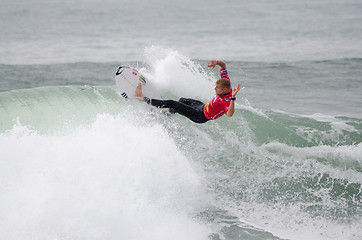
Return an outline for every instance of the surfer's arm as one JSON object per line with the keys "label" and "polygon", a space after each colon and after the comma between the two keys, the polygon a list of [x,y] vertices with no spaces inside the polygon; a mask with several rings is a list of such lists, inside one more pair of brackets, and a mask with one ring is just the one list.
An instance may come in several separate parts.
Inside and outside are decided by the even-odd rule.
{"label": "surfer's arm", "polygon": [[225,62],[224,62],[220,60],[213,60],[208,63],[208,67],[211,67],[213,69],[216,65],[220,66],[220,76],[221,78],[225,78],[229,80],[230,82],[230,79],[228,75],[228,71],[227,71]]}
{"label": "surfer's arm", "polygon": [[[230,103],[228,111],[227,110],[226,114],[228,117],[232,117],[234,113],[235,109],[235,99],[230,101],[232,102]],[[238,84],[238,86],[232,90],[232,98],[236,98],[235,97],[237,93],[240,89],[241,88],[241,84]]]}

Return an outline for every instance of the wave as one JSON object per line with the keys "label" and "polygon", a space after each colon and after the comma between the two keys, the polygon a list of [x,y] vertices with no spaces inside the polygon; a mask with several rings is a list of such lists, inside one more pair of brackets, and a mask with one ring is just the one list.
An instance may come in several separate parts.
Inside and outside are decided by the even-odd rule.
{"label": "wave", "polygon": [[[1,188],[7,197],[2,197],[4,216],[9,216],[8,207],[19,216],[33,219],[35,223],[47,221],[49,226],[58,224],[54,219],[72,218],[74,222],[63,222],[67,233],[74,237],[73,226],[78,228],[82,237],[90,229],[98,234],[107,229],[115,234],[129,234],[130,239],[144,237],[145,232],[136,233],[135,228],[138,224],[154,230],[154,216],[159,219],[155,224],[167,224],[168,228],[178,231],[185,228],[193,229],[189,235],[180,233],[180,238],[201,239],[222,237],[229,239],[246,232],[256,239],[261,236],[272,239],[287,238],[298,239],[296,232],[305,237],[308,232],[315,236],[333,236],[338,229],[349,229],[351,236],[358,233],[360,210],[362,144],[361,139],[361,119],[338,116],[334,117],[321,115],[304,116],[278,111],[261,111],[248,106],[238,105],[234,118],[224,118],[201,125],[195,124],[178,115],[167,115],[138,101],[127,101],[120,96],[113,86],[66,86],[17,90],[0,93],[0,110],[2,157]],[[126,225],[129,231],[112,231],[99,220],[109,216],[114,227],[131,219]],[[10,203],[15,199],[25,207],[25,213],[19,213]],[[170,232],[155,228],[152,236],[170,236]],[[24,232],[35,234],[35,225],[24,223]],[[7,227],[16,224],[7,217]],[[113,212],[124,213],[118,217]],[[36,187],[29,191],[29,184]],[[11,189],[11,185],[17,185],[17,189]],[[43,229],[41,233],[51,237]],[[99,210],[91,214],[98,205]],[[33,213],[32,208],[40,209]]]}
{"label": "wave", "polygon": [[[251,106],[243,96],[238,99],[235,113],[232,118],[223,117],[205,124],[195,124],[177,114],[169,115],[138,101],[126,100],[119,95],[113,83],[103,82],[104,86],[82,85],[43,87],[6,91],[0,93],[0,204],[0,214],[3,218],[4,228],[0,228],[0,236],[7,239],[25,239],[29,236],[39,239],[59,238],[124,239],[222,239],[231,240],[243,238],[258,239],[360,239],[361,209],[362,119],[349,116],[318,114],[296,114],[284,111],[258,109]],[[149,53],[148,61],[152,70],[140,66],[150,79],[157,79],[157,83],[165,97],[175,98],[180,95],[203,99],[209,98],[198,89],[212,90],[214,79],[212,75],[204,72],[199,65],[175,52],[163,52]],[[170,85],[170,73],[176,73],[177,86]],[[102,77],[96,77],[94,83]],[[86,69],[91,69],[88,62]]]}

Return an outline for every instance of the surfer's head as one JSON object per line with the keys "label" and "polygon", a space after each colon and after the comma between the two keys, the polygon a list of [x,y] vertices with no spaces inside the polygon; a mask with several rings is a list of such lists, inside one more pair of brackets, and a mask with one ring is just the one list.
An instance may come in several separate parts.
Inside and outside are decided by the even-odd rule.
{"label": "surfer's head", "polygon": [[229,93],[230,89],[230,83],[229,79],[225,78],[222,78],[216,81],[215,91],[217,95],[221,95]]}

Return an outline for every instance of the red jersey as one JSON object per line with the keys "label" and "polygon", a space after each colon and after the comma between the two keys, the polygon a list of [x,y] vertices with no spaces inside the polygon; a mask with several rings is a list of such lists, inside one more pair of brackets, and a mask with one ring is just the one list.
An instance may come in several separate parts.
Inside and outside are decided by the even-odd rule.
{"label": "red jersey", "polygon": [[[224,95],[215,95],[213,99],[212,99],[207,103],[205,105],[203,110],[204,112],[205,117],[210,120],[214,120],[222,116],[228,111],[231,101],[230,99],[232,95],[232,91],[231,88],[229,93]],[[220,71],[221,78],[226,78],[230,80],[229,76],[226,68],[221,68]]]}

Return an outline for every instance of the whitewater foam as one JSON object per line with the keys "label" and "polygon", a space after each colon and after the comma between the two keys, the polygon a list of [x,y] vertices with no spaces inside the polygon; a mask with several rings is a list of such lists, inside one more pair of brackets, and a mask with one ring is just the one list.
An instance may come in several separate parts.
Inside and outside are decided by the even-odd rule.
{"label": "whitewater foam", "polygon": [[192,219],[199,206],[204,204],[202,183],[186,157],[179,150],[162,126],[137,122],[123,116],[99,115],[91,126],[78,128],[72,133],[61,136],[57,135],[42,135],[23,126],[17,125],[5,134],[0,135],[1,155],[1,185],[0,211],[3,221],[0,233],[2,239],[25,239],[29,236],[38,239],[60,238],[115,239],[123,238],[128,239],[207,239],[208,229]]}

